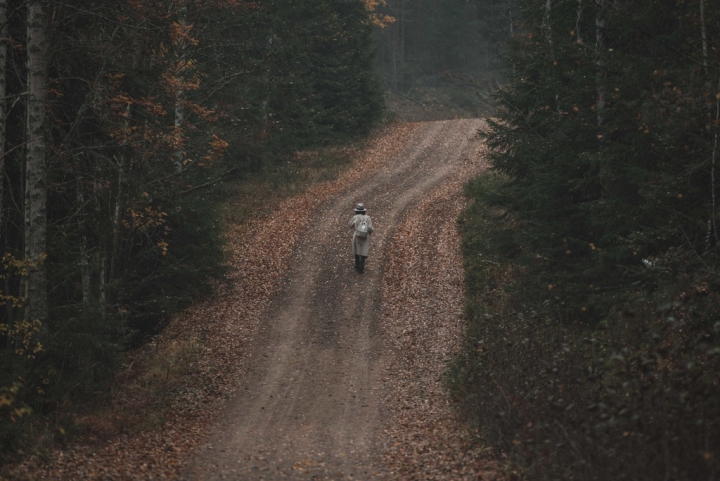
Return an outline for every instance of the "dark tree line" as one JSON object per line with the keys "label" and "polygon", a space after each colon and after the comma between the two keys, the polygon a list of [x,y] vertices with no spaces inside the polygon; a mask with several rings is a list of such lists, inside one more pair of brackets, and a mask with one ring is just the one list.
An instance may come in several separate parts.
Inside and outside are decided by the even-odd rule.
{"label": "dark tree line", "polygon": [[392,19],[375,32],[379,50],[379,64],[390,89],[406,93],[415,87],[441,85],[448,82],[448,74],[476,80],[501,77],[505,66],[502,60],[506,42],[512,32],[512,3],[505,0],[444,0],[440,1],[420,0],[389,0],[378,8]]}
{"label": "dark tree line", "polygon": [[14,445],[22,418],[32,411],[44,413],[89,391],[83,388],[111,379],[117,353],[155,331],[171,314],[208,289],[207,281],[222,274],[222,181],[260,170],[297,148],[316,147],[366,134],[382,114],[382,97],[373,67],[372,19],[363,1],[292,0],[282,1],[196,0],[141,2],[132,0],[59,2],[9,0],[0,4],[0,234],[2,241],[2,306],[0,317],[0,445],[6,450]]}
{"label": "dark tree line", "polygon": [[472,305],[468,350],[453,370],[468,413],[483,436],[504,449],[534,479],[713,479],[718,475],[720,406],[718,354],[720,350],[718,224],[720,104],[720,10],[709,0],[522,0],[513,12],[513,35],[508,45],[506,81],[495,97],[500,107],[487,135],[496,176],[476,181],[468,190],[478,201],[464,218]]}

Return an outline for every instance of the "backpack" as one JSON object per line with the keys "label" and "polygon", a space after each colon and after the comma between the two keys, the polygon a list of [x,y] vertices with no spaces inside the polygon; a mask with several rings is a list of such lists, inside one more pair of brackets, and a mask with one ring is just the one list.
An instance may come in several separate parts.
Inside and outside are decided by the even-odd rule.
{"label": "backpack", "polygon": [[363,216],[360,220],[359,226],[358,224],[355,231],[355,233],[356,237],[365,238],[367,238],[368,234],[368,218],[367,216]]}

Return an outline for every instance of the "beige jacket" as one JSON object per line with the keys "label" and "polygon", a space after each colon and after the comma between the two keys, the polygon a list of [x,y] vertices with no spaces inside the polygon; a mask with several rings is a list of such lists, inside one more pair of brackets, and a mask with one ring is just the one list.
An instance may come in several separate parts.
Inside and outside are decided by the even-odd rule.
{"label": "beige jacket", "polygon": [[[353,230],[352,247],[354,255],[361,255],[367,257],[369,252],[370,241],[371,235],[374,231],[370,217],[362,214],[356,214],[350,221],[348,225]],[[364,217],[367,219],[368,229],[368,235],[366,238],[356,237],[355,230]]]}

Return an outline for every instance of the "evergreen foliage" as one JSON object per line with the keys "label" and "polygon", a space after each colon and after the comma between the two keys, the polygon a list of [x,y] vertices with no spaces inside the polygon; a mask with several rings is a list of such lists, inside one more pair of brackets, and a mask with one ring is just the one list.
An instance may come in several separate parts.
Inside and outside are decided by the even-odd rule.
{"label": "evergreen foliage", "polygon": [[[677,5],[648,1],[644,2],[585,5],[580,12],[577,2],[554,2],[548,19],[543,2],[527,2],[523,9],[526,15],[523,33],[514,37],[510,59],[516,73],[497,98],[503,106],[488,138],[494,165],[511,178],[496,201],[510,208],[519,224],[514,241],[521,248],[517,253],[528,263],[546,262],[549,268],[539,269],[532,285],[540,300],[560,295],[579,310],[583,300],[597,290],[622,289],[638,281],[651,289],[655,283],[641,259],[666,269],[684,269],[706,253],[711,255],[717,242],[713,207],[716,120],[717,56],[704,71],[698,5],[682,2]],[[595,28],[601,18],[608,26]],[[709,30],[712,19],[705,18]]]}
{"label": "evergreen foliage", "polygon": [[[32,412],[47,414],[59,405],[68,406],[98,393],[111,380],[120,354],[158,332],[171,315],[210,290],[209,282],[223,276],[223,217],[226,191],[222,182],[260,171],[297,149],[341,142],[366,134],[382,115],[383,99],[376,80],[370,16],[361,0],[296,0],[292,2],[219,0],[41,2],[47,16],[48,52],[47,119],[43,127],[47,149],[47,259],[26,258],[23,224],[26,217],[25,150],[26,65],[29,54],[25,45],[28,2],[10,0],[6,3],[9,21],[8,62],[1,79],[6,83],[3,162],[0,201],[3,269],[2,308],[0,316],[0,451],[16,449],[22,421]],[[47,268],[49,316],[41,322],[26,317],[25,281],[40,262]]]}
{"label": "evergreen foliage", "polygon": [[270,103],[273,121],[283,131],[276,131],[275,144],[305,146],[364,135],[383,115],[382,91],[374,64],[375,49],[372,37],[372,23],[364,4],[358,1],[327,2],[320,0],[296,0],[271,6],[274,22],[272,37],[283,47],[273,74],[278,80],[277,91],[272,97]]}
{"label": "evergreen foliage", "polygon": [[519,2],[514,35],[509,45],[507,84],[496,93],[500,108],[486,136],[497,175],[472,182],[467,193],[475,201],[462,218],[469,290],[469,327],[466,349],[452,369],[450,380],[478,434],[509,454],[513,467],[533,479],[706,479],[718,473],[720,419],[718,294],[717,169],[720,122],[720,73],[718,11],[704,0],[658,1],[526,0]]}

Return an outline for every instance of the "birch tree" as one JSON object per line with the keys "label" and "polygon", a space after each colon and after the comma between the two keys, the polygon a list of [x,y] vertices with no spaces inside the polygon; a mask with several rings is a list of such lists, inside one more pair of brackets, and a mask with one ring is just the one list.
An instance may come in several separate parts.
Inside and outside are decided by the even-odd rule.
{"label": "birch tree", "polygon": [[[382,113],[382,91],[376,87],[371,32],[373,21],[387,21],[381,13],[368,11],[360,1],[303,0],[243,2],[232,0],[95,1],[0,0],[0,181],[2,285],[0,319],[0,420],[16,406],[3,397],[9,388],[18,389],[17,401],[43,407],[53,405],[55,392],[72,400],[81,386],[111,378],[119,352],[130,342],[140,342],[180,309],[212,289],[209,281],[222,275],[224,188],[216,188],[236,170],[251,177],[254,169],[287,156],[300,146],[328,145],[367,132]],[[0,421],[0,452],[20,430]],[[40,319],[43,354],[28,344],[36,335]],[[18,352],[18,339],[32,348],[22,360]],[[264,128],[267,142],[255,141]],[[29,358],[36,354],[44,356],[40,363]]]}
{"label": "birch tree", "polygon": [[25,261],[32,265],[26,280],[27,316],[30,320],[46,320],[48,316],[46,268],[44,263],[47,253],[47,183],[46,142],[45,137],[47,73],[46,2],[39,0],[32,0],[27,3],[27,105],[26,126],[27,130],[25,172]]}
{"label": "birch tree", "polygon": [[183,3],[180,7],[179,12],[179,20],[173,25],[172,40],[175,48],[174,55],[174,74],[171,78],[175,95],[174,131],[175,143],[175,165],[176,171],[180,172],[183,168],[184,155],[183,148],[184,140],[183,129],[186,115],[185,108],[185,103],[186,87],[184,84],[187,72],[191,65],[187,58],[187,53],[188,43],[193,40],[189,37],[189,32],[192,26],[188,25],[187,16],[187,4]]}

